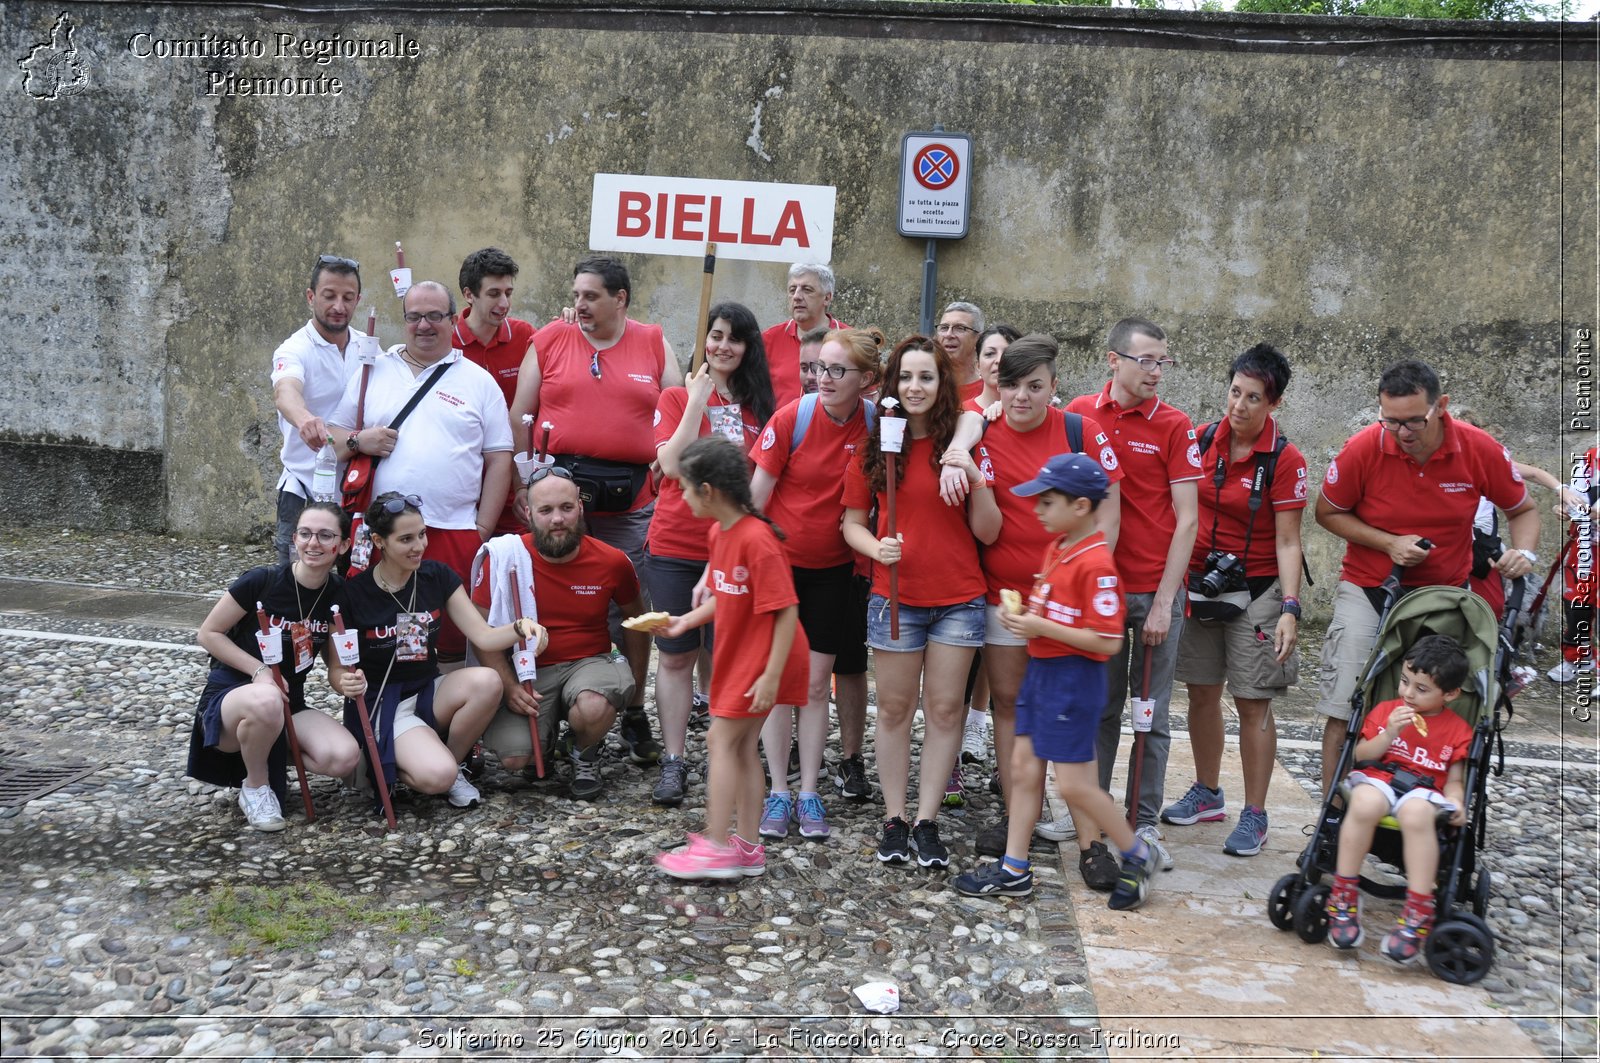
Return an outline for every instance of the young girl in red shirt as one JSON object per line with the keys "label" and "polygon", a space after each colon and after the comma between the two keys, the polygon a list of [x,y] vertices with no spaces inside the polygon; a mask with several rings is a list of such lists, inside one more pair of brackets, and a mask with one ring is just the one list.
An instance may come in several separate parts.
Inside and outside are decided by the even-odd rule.
{"label": "young girl in red shirt", "polygon": [[759,751],[760,731],[774,704],[802,704],[806,695],[809,646],[798,624],[798,608],[788,558],[780,542],[781,533],[751,503],[746,458],[739,448],[719,436],[705,436],[687,445],[678,462],[677,481],[694,516],[713,519],[706,587],[712,596],[685,615],[673,617],[662,634],[676,638],[716,618],[721,635],[714,644],[708,748],[707,819],[705,835],[689,834],[686,847],[656,856],[656,865],[673,877],[683,879],[725,879],[764,873],[764,847],[757,843],[764,783]]}

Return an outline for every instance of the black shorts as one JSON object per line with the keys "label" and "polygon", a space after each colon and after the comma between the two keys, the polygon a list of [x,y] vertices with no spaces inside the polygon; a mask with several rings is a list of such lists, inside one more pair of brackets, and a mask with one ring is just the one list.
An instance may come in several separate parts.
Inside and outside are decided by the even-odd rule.
{"label": "black shorts", "polygon": [[837,656],[848,633],[842,619],[852,607],[852,564],[847,564],[821,569],[792,567],[792,576],[798,603],[798,617],[813,652]]}
{"label": "black shorts", "polygon": [[861,675],[866,673],[868,664],[867,636],[867,605],[870,593],[870,580],[854,573],[850,576],[850,591],[847,608],[837,615],[836,621],[839,632],[839,646],[834,665],[834,674],[842,676]]}

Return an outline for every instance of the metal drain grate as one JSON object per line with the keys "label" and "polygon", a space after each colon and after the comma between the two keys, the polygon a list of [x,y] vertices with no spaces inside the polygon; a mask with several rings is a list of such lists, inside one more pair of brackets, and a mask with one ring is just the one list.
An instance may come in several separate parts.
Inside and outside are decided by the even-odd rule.
{"label": "metal drain grate", "polygon": [[0,808],[16,810],[30,802],[87,777],[100,769],[101,765],[78,762],[50,763],[27,759],[9,750],[0,750]]}

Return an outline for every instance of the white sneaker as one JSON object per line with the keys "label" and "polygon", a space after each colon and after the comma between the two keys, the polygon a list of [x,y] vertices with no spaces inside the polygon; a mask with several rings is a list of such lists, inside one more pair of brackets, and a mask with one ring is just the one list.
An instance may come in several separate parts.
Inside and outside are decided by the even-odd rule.
{"label": "white sneaker", "polygon": [[1547,672],[1547,678],[1553,682],[1560,684],[1565,684],[1576,678],[1579,670],[1576,661],[1563,660]]}
{"label": "white sneaker", "polygon": [[480,802],[481,795],[479,791],[466,777],[464,768],[458,770],[458,775],[447,792],[447,799],[453,807],[465,809],[476,807]]}
{"label": "white sneaker", "polygon": [[1168,850],[1161,841],[1161,836],[1157,828],[1152,825],[1138,827],[1135,833],[1149,845],[1159,862],[1160,869],[1164,871],[1171,871],[1175,865],[1173,858]]}
{"label": "white sneaker", "polygon": [[1078,835],[1069,811],[1054,819],[1040,818],[1034,829],[1034,833],[1038,838],[1053,842],[1061,842],[1073,839]]}
{"label": "white sneaker", "polygon": [[989,715],[985,713],[974,713],[970,711],[963,726],[963,735],[961,751],[962,761],[966,763],[979,763],[987,760],[989,728]]}
{"label": "white sneaker", "polygon": [[265,832],[275,832],[283,830],[286,826],[277,797],[269,786],[254,788],[240,786],[239,803],[251,828]]}

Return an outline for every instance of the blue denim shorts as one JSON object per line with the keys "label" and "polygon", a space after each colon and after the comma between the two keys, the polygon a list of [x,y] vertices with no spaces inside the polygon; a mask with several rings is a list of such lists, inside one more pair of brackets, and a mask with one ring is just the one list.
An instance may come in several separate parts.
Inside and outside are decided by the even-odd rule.
{"label": "blue denim shorts", "polygon": [[929,641],[953,646],[978,648],[983,645],[985,629],[985,598],[981,595],[968,601],[946,606],[921,607],[902,604],[899,609],[899,640],[890,639],[890,610],[888,598],[872,593],[867,607],[867,644],[876,650],[903,652],[923,651]]}

